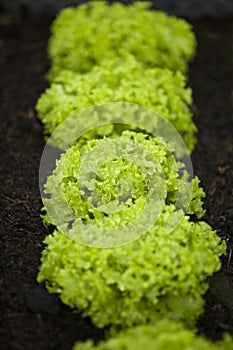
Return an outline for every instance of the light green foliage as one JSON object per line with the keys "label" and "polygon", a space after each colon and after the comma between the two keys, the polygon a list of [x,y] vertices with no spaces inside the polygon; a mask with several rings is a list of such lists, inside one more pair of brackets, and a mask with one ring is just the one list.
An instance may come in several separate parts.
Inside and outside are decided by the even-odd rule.
{"label": "light green foliage", "polygon": [[229,350],[233,350],[233,339],[229,335],[225,334],[222,340],[215,343],[213,343],[201,336],[197,336],[191,331],[184,328],[181,324],[168,321],[169,320],[163,320],[152,325],[146,326],[138,326],[120,333],[115,337],[107,341],[102,342],[95,346],[91,340],[84,343],[76,343],[73,350],[133,350],[137,349],[156,350]]}
{"label": "light green foliage", "polygon": [[197,318],[203,310],[204,301],[202,297],[208,287],[204,280],[220,268],[219,256],[225,251],[225,246],[205,222],[192,223],[187,216],[174,231],[167,233],[166,228],[166,222],[171,214],[172,208],[167,206],[165,211],[161,216],[159,220],[150,232],[136,241],[128,245],[110,249],[92,248],[78,244],[57,231],[45,239],[47,246],[42,255],[42,263],[38,277],[38,282],[47,281],[47,287],[50,292],[60,294],[62,302],[73,308],[77,308],[82,315],[91,317],[93,324],[100,328],[109,325],[114,329],[123,328],[155,321],[164,317],[184,321],[188,326],[193,326]]}
{"label": "light green foliage", "polygon": [[[82,75],[74,73],[70,71],[64,71],[56,78],[54,83],[45,92],[39,99],[36,107],[40,118],[45,126],[45,133],[50,134],[54,131],[56,127],[68,117],[88,107],[111,102],[131,102],[152,109],[171,123],[181,135],[189,151],[193,150],[195,143],[195,138],[194,134],[196,130],[189,107],[192,101],[191,93],[191,89],[185,87],[186,83],[186,79],[180,72],[174,73],[167,69],[161,69],[157,68],[149,69],[144,69],[143,65],[136,61],[133,56],[126,56],[125,60],[117,59],[106,60],[102,66],[95,66],[91,72]],[[102,129],[96,132],[101,136],[106,135]],[[84,125],[87,121],[83,120]]]}
{"label": "light green foliage", "polygon": [[[202,297],[208,287],[204,280],[220,267],[219,257],[225,250],[225,245],[205,222],[193,223],[186,215],[174,231],[167,231],[167,225],[171,217],[175,223],[179,216],[179,211],[175,211],[174,200],[178,184],[177,173],[177,167],[172,156],[163,144],[157,139],[144,134],[126,131],[121,136],[122,140],[133,140],[154,155],[160,164],[167,188],[166,204],[160,217],[153,227],[141,238],[127,245],[111,249],[93,248],[78,244],[57,231],[45,239],[47,246],[42,255],[42,263],[38,277],[38,282],[48,281],[47,286],[50,292],[59,293],[62,301],[73,308],[77,308],[84,316],[90,316],[94,324],[99,328],[110,324],[114,330],[154,321],[164,316],[177,320],[185,321],[188,325],[193,325],[202,311],[204,302]],[[95,183],[98,193],[106,202],[117,199],[116,185],[123,178],[128,177],[133,186],[130,198],[126,198],[127,209],[121,212],[106,215],[93,209],[96,198],[91,196],[89,200],[84,200],[79,187],[78,174],[80,170],[80,154],[85,157],[95,146],[107,144],[108,139],[90,141],[80,149],[78,144],[71,147],[61,158],[57,163],[57,168],[47,181],[46,192],[56,197],[60,181],[68,203],[80,218],[85,220],[88,224],[110,227],[133,220],[143,207],[147,189],[144,173],[136,165],[122,159],[101,164]],[[200,191],[196,182],[197,192],[193,197],[199,198]],[[200,202],[197,206],[199,214]],[[107,156],[108,147],[105,147]]]}
{"label": "light green foliage", "polygon": [[105,58],[123,57],[125,53],[129,53],[133,55],[147,67],[164,67],[176,70],[186,71],[187,67],[187,62],[193,57],[195,50],[196,42],[191,25],[184,20],[173,17],[161,12],[150,11],[150,2],[143,2],[139,1],[133,4],[128,6],[118,3],[110,5],[103,1],[94,1],[75,8],[69,8],[62,11],[54,22],[51,29],[52,33],[49,44],[49,53],[52,63],[52,68],[49,75],[50,81],[54,80],[61,71],[66,69],[81,73],[90,71],[93,66],[99,64]]}
{"label": "light green foliage", "polygon": [[[166,188],[166,195],[160,194],[159,198],[164,198],[167,205],[176,204],[177,197],[177,193],[179,189],[179,178],[178,171],[183,168],[182,163],[177,163],[169,149],[157,138],[144,134],[131,131],[124,131],[118,138],[119,142],[123,144],[122,148],[124,152],[130,154],[131,145],[123,142],[130,139],[137,148],[138,157],[143,157],[146,163],[151,164],[149,168],[141,168],[131,159],[121,159],[122,150],[118,148],[119,156],[108,162],[104,161],[111,155],[112,151],[109,147],[108,141],[112,139],[106,137],[101,140],[90,140],[85,144],[81,146],[78,143],[71,147],[66,153],[62,155],[52,176],[49,177],[45,186],[45,192],[53,197],[52,207],[56,212],[61,195],[59,189],[60,185],[67,201],[77,217],[84,220],[88,223],[94,219],[97,225],[109,227],[114,227],[120,223],[124,225],[128,222],[136,219],[145,205],[149,191],[146,177],[148,170],[154,178],[154,188],[158,191],[162,191],[162,180]],[[204,215],[204,211],[202,207],[202,199],[205,195],[203,189],[198,185],[199,180],[195,177],[192,181],[192,193],[190,196],[191,201],[188,210],[188,214],[194,214],[199,218]],[[91,173],[85,173],[85,180],[81,186],[79,177],[81,156],[87,155],[97,146],[97,158],[94,157],[94,164],[88,158],[87,163]],[[117,208],[118,213],[107,212],[107,217],[104,209],[101,208],[101,201],[105,203],[110,201],[111,209]],[[98,161],[98,173],[92,176]],[[85,197],[86,192],[91,193],[92,190],[93,196]],[[153,162],[148,158],[147,153],[151,155]],[[48,199],[43,201],[49,203],[52,199]],[[120,206],[123,206],[122,211],[119,211]],[[45,223],[49,223],[49,218],[47,218]],[[183,177],[187,177],[185,171]],[[130,182],[131,189],[128,188]]]}
{"label": "light green foliage", "polygon": [[199,186],[200,182],[200,181],[196,175],[192,182],[192,194],[193,192],[192,198],[190,202],[190,204],[186,212],[186,213],[191,215],[194,214],[195,214],[197,218],[200,218],[204,216],[205,210],[203,210],[203,205],[202,201],[204,197],[205,198],[206,195],[202,187]]}

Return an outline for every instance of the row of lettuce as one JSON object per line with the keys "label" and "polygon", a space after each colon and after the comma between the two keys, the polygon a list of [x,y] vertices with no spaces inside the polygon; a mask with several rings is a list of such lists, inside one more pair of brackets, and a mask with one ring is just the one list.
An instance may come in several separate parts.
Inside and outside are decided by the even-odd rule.
{"label": "row of lettuce", "polygon": [[[157,222],[143,237],[129,244],[112,249],[92,247],[76,243],[56,229],[45,240],[46,247],[42,255],[42,261],[38,277],[39,282],[45,281],[50,292],[59,294],[62,302],[77,310],[83,316],[89,316],[96,327],[109,329],[106,336],[111,338],[95,346],[92,341],[75,344],[74,350],[109,349],[113,350],[142,348],[153,349],[217,349],[233,349],[233,339],[227,334],[221,342],[214,344],[203,338],[195,336],[197,319],[202,314],[204,306],[204,295],[208,287],[206,279],[220,268],[220,257],[225,251],[226,245],[206,223],[200,220],[205,213],[202,202],[205,195],[196,176],[192,181],[191,203],[179,224],[171,233],[166,230],[169,217],[176,221],[179,215],[175,203],[180,180],[171,153],[164,145],[159,138],[136,129],[117,129],[111,126],[107,128],[97,127],[72,145],[60,158],[52,175],[48,178],[45,188],[46,194],[56,199],[51,203],[56,212],[60,194],[57,186],[62,186],[62,192],[78,219],[86,224],[112,228],[125,225],[136,218],[146,201],[146,184],[145,177],[137,166],[126,159],[118,159],[107,161],[101,166],[94,185],[103,201],[114,201],[120,203],[116,185],[121,178],[129,177],[134,189],[127,201],[127,209],[118,213],[101,213],[94,205],[96,198],[83,196],[78,175],[82,157],[86,156],[95,147],[107,145],[108,141],[117,137],[128,140],[133,140],[144,149],[150,151],[159,161],[164,174],[167,189],[164,208]],[[41,96],[37,104],[38,115],[44,125],[46,139],[68,118],[76,113],[83,124],[87,122],[80,111],[92,106],[114,102],[128,102],[148,107],[164,117],[175,127],[182,137],[189,152],[193,151],[196,142],[195,133],[197,129],[192,119],[190,108],[192,101],[191,89],[186,86],[188,63],[195,53],[196,41],[191,26],[187,22],[150,9],[150,2],[137,2],[128,6],[118,3],[108,4],[102,1],[96,1],[74,8],[68,8],[62,11],[52,25],[52,33],[49,44],[49,53],[52,65],[48,75],[50,86]],[[57,225],[46,213],[42,218],[46,224]],[[126,190],[123,185],[121,195]]]}

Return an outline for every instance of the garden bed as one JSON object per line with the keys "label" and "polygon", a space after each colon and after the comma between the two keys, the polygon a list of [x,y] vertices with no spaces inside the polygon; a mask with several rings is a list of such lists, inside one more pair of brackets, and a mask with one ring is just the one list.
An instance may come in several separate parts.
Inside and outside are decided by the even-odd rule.
{"label": "garden bed", "polygon": [[[38,177],[40,160],[44,145],[42,126],[35,115],[34,106],[40,94],[46,87],[45,75],[49,65],[46,50],[51,18],[42,15],[38,16],[12,12],[0,14],[1,79],[0,132],[1,159],[0,164],[1,190],[0,213],[0,231],[3,250],[2,257],[3,272],[1,280],[1,333],[3,349],[70,349],[75,341],[90,338],[98,340],[103,338],[103,332],[94,328],[88,319],[83,319],[59,302],[57,298],[40,289],[36,281],[43,245],[42,241],[49,231],[42,223],[40,217],[41,202],[39,190]],[[206,296],[206,309],[199,322],[199,332],[214,340],[219,339],[224,331],[233,334],[233,259],[232,255],[233,243],[233,121],[232,85],[233,67],[232,61],[233,25],[231,20],[202,20],[192,20],[199,44],[196,58],[190,68],[190,84],[194,91],[194,118],[199,130],[197,147],[192,157],[195,173],[200,177],[207,194],[205,204],[207,211],[205,219],[228,244],[228,253],[222,258],[223,264],[221,271],[210,279],[210,289]]]}

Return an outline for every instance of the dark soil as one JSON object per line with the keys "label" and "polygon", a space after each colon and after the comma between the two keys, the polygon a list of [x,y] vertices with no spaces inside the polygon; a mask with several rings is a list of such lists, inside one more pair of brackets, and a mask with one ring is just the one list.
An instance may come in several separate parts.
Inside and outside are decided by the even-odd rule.
{"label": "dark soil", "polygon": [[[1,13],[0,18],[1,77],[0,134],[0,146],[1,150],[0,173],[1,198],[0,203],[0,228],[2,252],[1,297],[1,342],[3,350],[19,349],[50,349],[69,350],[75,341],[92,338],[97,341],[103,337],[103,332],[93,327],[90,320],[81,318],[59,302],[56,296],[49,295],[36,281],[40,258],[43,247],[42,241],[49,231],[43,225],[40,218],[41,202],[38,183],[38,170],[44,143],[41,124],[36,117],[34,106],[40,94],[46,88],[45,74],[48,68],[48,60],[46,54],[46,48],[51,19],[46,16],[29,16],[25,13]],[[190,70],[190,84],[194,90],[194,101],[193,109],[195,116],[195,121],[199,129],[198,144],[192,158],[195,172],[201,179],[207,193],[206,205],[207,211],[205,218],[228,244],[228,253],[222,258],[223,264],[221,271],[210,279],[210,289],[206,296],[206,310],[199,322],[199,332],[215,340],[221,338],[223,332],[227,331],[233,334],[233,261],[232,253],[233,243],[233,119],[232,89],[233,66],[231,61],[233,42],[233,24],[228,20],[222,21],[201,20],[193,22],[199,43],[197,57]]]}
{"label": "dark soil", "polygon": [[[206,17],[217,18],[222,18],[231,17],[233,14],[233,4],[232,0],[213,0],[209,1],[197,0],[151,0],[154,9],[163,11],[179,16],[186,16],[191,14],[192,18],[202,18]],[[24,8],[29,10],[33,13],[40,13],[44,11],[54,14],[56,13],[61,9],[67,6],[75,6],[80,4],[86,2],[85,0],[43,0],[38,1],[32,0],[12,0],[8,1],[4,0],[0,0],[0,6],[6,10],[11,10],[16,11],[23,7]],[[129,4],[133,3],[133,0],[117,0],[117,1],[125,4]],[[115,1],[115,0],[107,0],[111,3]]]}

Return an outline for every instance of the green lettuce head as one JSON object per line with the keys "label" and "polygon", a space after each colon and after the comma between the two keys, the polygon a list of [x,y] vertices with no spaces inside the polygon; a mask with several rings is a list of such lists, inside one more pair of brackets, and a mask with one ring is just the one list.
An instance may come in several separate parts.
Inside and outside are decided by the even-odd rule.
{"label": "green lettuce head", "polygon": [[156,350],[228,350],[233,350],[233,340],[231,336],[227,334],[224,335],[223,340],[213,343],[201,336],[195,336],[195,333],[190,330],[184,328],[182,324],[169,321],[165,319],[152,325],[142,326],[138,326],[120,333],[113,338],[94,346],[93,342],[90,340],[84,343],[76,343],[73,350],[133,350],[137,349]]}
{"label": "green lettuce head", "polygon": [[[199,218],[205,214],[202,205],[202,199],[205,195],[203,190],[199,186],[198,178],[191,179],[184,164],[175,158],[174,151],[172,144],[166,144],[162,138],[157,137],[143,133],[125,130],[121,134],[111,138],[96,139],[76,141],[58,160],[52,175],[46,180],[45,187],[44,205],[47,212],[45,219],[47,223],[51,223],[71,234],[75,232],[79,232],[78,242],[92,245],[93,240],[97,246],[110,246],[105,242],[113,240],[111,246],[127,243],[139,237],[151,228],[160,215],[165,205],[173,205],[181,216],[186,212]],[[166,223],[171,227],[177,223],[177,216]],[[97,230],[90,226],[93,222],[98,226]],[[115,233],[114,228],[120,226],[120,232]],[[113,236],[117,238],[115,244]],[[45,157],[45,164],[48,163]],[[88,232],[89,228],[92,233]]]}
{"label": "green lettuce head", "polygon": [[52,65],[49,75],[49,80],[53,81],[62,70],[70,70],[81,73],[90,71],[94,65],[99,65],[103,59],[109,58],[122,57],[126,54],[131,54],[146,67],[164,67],[185,72],[187,68],[188,61],[193,57],[195,50],[196,42],[191,25],[184,20],[173,17],[161,12],[150,11],[151,3],[138,1],[131,5],[126,6],[120,3],[116,3],[109,5],[103,1],[93,1],[75,8],[69,8],[62,10],[53,24],[51,30],[52,33],[49,44],[49,55],[51,59]]}
{"label": "green lettuce head", "polygon": [[113,331],[151,322],[155,322],[164,317],[183,322],[189,326],[194,326],[197,319],[203,311],[204,303],[203,297],[208,287],[205,279],[220,268],[219,256],[225,252],[225,245],[205,222],[192,223],[186,216],[173,232],[167,232],[166,226],[173,209],[171,206],[167,206],[157,222],[149,232],[139,239],[127,245],[114,248],[96,248],[79,244],[58,231],[48,236],[45,240],[46,247],[42,255],[42,262],[38,276],[38,282],[46,281],[47,290],[52,293],[58,293],[63,303],[78,310],[83,316],[89,316],[96,327],[102,328],[110,325]]}
{"label": "green lettuce head", "polygon": [[[82,75],[69,71],[63,71],[39,99],[36,107],[39,116],[45,127],[45,133],[48,135],[53,133],[57,126],[61,124],[67,118],[89,107],[101,104],[113,102],[128,102],[136,104],[152,109],[171,123],[177,130],[183,139],[189,151],[193,150],[196,140],[194,134],[196,130],[189,107],[192,102],[191,89],[186,87],[186,79],[180,72],[174,73],[167,69],[151,68],[145,69],[141,63],[137,62],[133,56],[128,56],[123,59],[113,59],[107,60],[100,66],[95,66],[91,72]],[[93,134],[92,138],[98,136],[103,136],[107,134],[105,129],[103,133]],[[82,120],[81,123],[86,124],[88,120]],[[125,123],[123,116],[121,121]]]}

